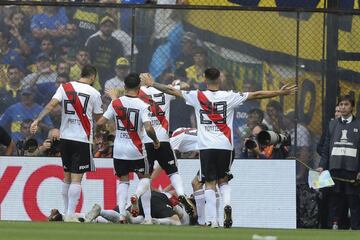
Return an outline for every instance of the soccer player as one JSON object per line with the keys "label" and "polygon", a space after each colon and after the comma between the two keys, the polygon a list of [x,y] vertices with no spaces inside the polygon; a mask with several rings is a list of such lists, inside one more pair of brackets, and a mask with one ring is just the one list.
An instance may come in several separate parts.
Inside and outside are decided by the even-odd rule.
{"label": "soccer player", "polygon": [[96,68],[90,65],[86,65],[82,68],[81,77],[78,81],[73,81],[60,85],[53,97],[43,110],[31,125],[31,132],[35,134],[38,129],[38,125],[44,117],[54,109],[60,103],[62,107],[62,116],[60,129],[61,155],[64,172],[64,180],[62,186],[62,193],[66,216],[64,221],[71,221],[75,219],[74,214],[81,192],[81,181],[84,173],[90,171],[96,171],[92,157],[93,127],[93,119],[98,120],[103,112],[101,97],[99,92],[91,86],[94,82],[96,78],[97,72]]}
{"label": "soccer player", "polygon": [[129,185],[129,172],[135,172],[138,176],[140,180],[137,187],[136,192],[131,198],[132,207],[131,212],[135,217],[138,213],[139,209],[138,202],[138,198],[141,198],[145,216],[144,220],[144,224],[151,224],[150,203],[151,194],[150,185],[150,171],[152,171],[152,167],[149,163],[143,145],[143,129],[145,129],[146,133],[152,142],[154,151],[161,146],[154,129],[151,124],[149,106],[137,97],[140,89],[140,79],[139,74],[131,73],[125,79],[125,95],[117,99],[112,101],[104,115],[96,123],[101,126],[111,119],[115,120],[116,126],[116,134],[113,153],[115,171],[120,181],[117,191],[118,203],[121,217],[120,222],[125,223],[126,212],[125,208],[127,200],[127,196]]}
{"label": "soccer player", "polygon": [[[154,165],[155,160],[157,160],[159,164],[169,177],[172,185],[179,197],[179,201],[185,206],[186,210],[189,214],[193,211],[191,204],[187,200],[184,194],[183,182],[181,177],[178,172],[176,157],[172,148],[169,142],[169,123],[170,105],[170,101],[175,99],[173,95],[166,94],[152,87],[142,86],[139,92],[139,98],[152,107],[150,107],[151,113],[151,120],[157,135],[161,143],[160,149],[155,149],[151,139],[145,135],[144,138],[145,148],[152,166]],[[179,86],[175,86],[176,88],[185,89],[189,87],[187,83],[179,83]]]}
{"label": "soccer player", "polygon": [[232,125],[234,108],[247,100],[269,98],[284,95],[294,94],[297,89],[297,85],[284,85],[280,90],[270,91],[261,91],[240,93],[233,91],[220,91],[220,71],[215,68],[209,68],[205,70],[205,76],[207,87],[205,91],[196,90],[188,91],[181,91],[169,86],[154,82],[149,74],[143,74],[142,79],[145,85],[153,87],[165,93],[184,98],[187,104],[194,107],[197,121],[198,135],[198,148],[200,151],[201,173],[205,179],[205,207],[206,215],[209,220],[212,227],[216,227],[217,223],[216,218],[216,196],[215,191],[217,182],[224,202],[224,227],[228,228],[232,226],[231,205],[231,190],[228,184],[228,178],[227,174],[230,170],[230,164],[232,160],[233,144],[233,132]]}

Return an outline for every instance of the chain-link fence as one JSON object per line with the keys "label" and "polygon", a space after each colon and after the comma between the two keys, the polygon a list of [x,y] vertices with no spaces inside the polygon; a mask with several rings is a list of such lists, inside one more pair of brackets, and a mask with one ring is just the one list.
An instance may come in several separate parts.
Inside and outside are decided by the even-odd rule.
{"label": "chain-link fence", "polygon": [[[103,93],[106,88],[123,88],[123,80],[128,71],[149,72],[159,82],[170,83],[175,79],[180,79],[189,83],[193,89],[205,89],[203,70],[211,65],[220,69],[223,88],[241,91],[274,90],[288,83],[296,83],[299,87],[298,95],[249,102],[235,109],[234,123],[236,151],[241,154],[244,139],[252,134],[253,125],[263,121],[271,130],[290,133],[292,141],[289,156],[296,156],[308,163],[318,158],[315,147],[322,133],[326,70],[328,31],[325,22],[334,17],[340,29],[336,41],[339,51],[356,52],[360,48],[357,34],[358,16],[314,11],[305,12],[244,9],[237,8],[225,1],[187,1],[191,4],[217,5],[215,9],[210,6],[180,8],[176,6],[133,5],[95,6],[66,4],[62,6],[36,5],[6,5],[0,7],[0,15],[3,23],[0,31],[1,51],[0,111],[2,115],[0,125],[6,129],[20,148],[24,148],[27,139],[34,137],[29,134],[29,122],[36,117],[61,83],[78,79],[83,64],[93,63],[99,71],[95,87]],[[333,69],[339,78],[339,86],[342,94],[349,91],[357,97],[357,91],[359,62],[346,59],[338,62],[338,69]],[[170,127],[172,131],[179,127],[194,127],[193,110],[177,99],[172,104]],[[35,136],[39,145],[58,132],[51,131],[49,136],[49,129],[60,127],[59,109],[44,121],[41,133]],[[248,5],[289,7],[282,1],[247,1],[258,4]],[[97,141],[99,149],[108,148],[105,143],[107,138],[100,135]],[[325,1],[312,1],[312,8],[325,6]],[[109,104],[109,99],[104,96],[104,102]],[[245,1],[236,1],[246,5]]]}

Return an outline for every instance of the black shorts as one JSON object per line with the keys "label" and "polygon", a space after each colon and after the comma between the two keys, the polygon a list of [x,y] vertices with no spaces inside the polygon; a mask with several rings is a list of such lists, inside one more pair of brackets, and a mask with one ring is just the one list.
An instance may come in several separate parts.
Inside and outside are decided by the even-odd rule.
{"label": "black shorts", "polygon": [[200,150],[201,175],[201,178],[207,182],[214,181],[221,179],[227,176],[231,175],[230,170],[233,160],[233,151],[229,150],[217,149],[208,149],[204,150]]}
{"label": "black shorts", "polygon": [[[172,207],[172,205],[170,201],[166,195],[162,193],[155,191],[151,191],[151,214],[152,218],[164,218],[171,217],[176,214]],[[141,201],[141,196],[139,199],[139,215],[145,216],[144,215],[144,213]],[[115,211],[118,211],[118,208],[114,208]],[[129,206],[128,211],[131,210]]]}
{"label": "black shorts", "polygon": [[154,161],[157,160],[162,169],[168,174],[166,175],[170,175],[177,172],[178,171],[176,158],[173,150],[169,142],[161,142],[160,144],[160,148],[158,149],[154,149],[154,147],[153,143],[147,143],[146,142],[145,147],[149,161],[152,165],[154,165]]}
{"label": "black shorts", "polygon": [[75,141],[64,139],[60,139],[60,151],[62,160],[63,168],[65,172],[76,173],[83,173],[91,171],[95,171],[95,165],[92,156],[92,144],[83,142]]}
{"label": "black shorts", "polygon": [[143,175],[147,174],[151,174],[150,169],[152,169],[152,166],[150,166],[148,161],[147,158],[135,160],[128,160],[118,159],[114,158],[113,161],[115,172],[118,177],[127,175],[131,172],[139,173]]}

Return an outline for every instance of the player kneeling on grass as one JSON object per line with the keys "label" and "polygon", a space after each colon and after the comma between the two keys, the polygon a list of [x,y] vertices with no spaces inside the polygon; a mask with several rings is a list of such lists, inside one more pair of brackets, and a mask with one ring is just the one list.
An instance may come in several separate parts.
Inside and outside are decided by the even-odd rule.
{"label": "player kneeling on grass", "polygon": [[[153,224],[166,225],[188,225],[192,222],[188,214],[186,213],[185,208],[181,203],[171,201],[166,194],[155,191],[152,191],[151,200],[151,211],[153,218],[151,220]],[[84,214],[77,214],[78,222],[85,222],[108,223],[123,223],[122,218],[119,212],[119,206],[117,206],[112,210],[106,210],[102,209],[98,204],[94,204],[92,208],[88,213]],[[144,213],[141,202],[141,199],[139,199],[139,214],[137,217],[133,217],[130,213],[130,206],[126,212],[126,222],[133,224],[139,224],[143,223],[144,219]],[[63,221],[64,217],[57,209],[52,209],[49,217],[49,221]],[[192,204],[195,210],[196,209],[193,203]],[[176,204],[175,206],[172,204]]]}

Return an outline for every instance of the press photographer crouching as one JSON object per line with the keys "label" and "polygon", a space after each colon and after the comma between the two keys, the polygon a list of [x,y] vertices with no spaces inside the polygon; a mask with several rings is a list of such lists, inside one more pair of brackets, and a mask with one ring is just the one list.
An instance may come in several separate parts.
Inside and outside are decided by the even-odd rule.
{"label": "press photographer crouching", "polygon": [[248,138],[246,138],[244,143],[245,147],[244,147],[242,152],[240,158],[245,159],[282,159],[287,158],[288,154],[287,146],[291,146],[291,140],[290,135],[286,133],[282,133],[278,134],[278,133],[272,131],[268,131],[268,127],[264,124],[259,124],[254,127],[252,131],[252,135]]}
{"label": "press photographer crouching", "polygon": [[95,137],[96,151],[94,157],[101,158],[111,158],[113,154],[113,147],[115,136],[108,131],[109,130],[100,130],[99,133],[97,133]]}
{"label": "press photographer crouching", "polygon": [[38,145],[38,142],[34,139],[29,139],[25,141],[24,141],[22,146],[18,146],[18,149],[21,149],[21,152],[23,156],[42,156],[59,157],[60,155],[60,139],[59,141],[60,134],[59,129],[51,129],[48,134],[48,138],[40,145]]}

